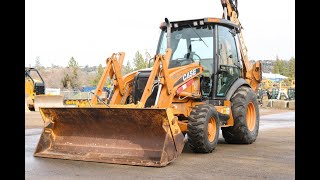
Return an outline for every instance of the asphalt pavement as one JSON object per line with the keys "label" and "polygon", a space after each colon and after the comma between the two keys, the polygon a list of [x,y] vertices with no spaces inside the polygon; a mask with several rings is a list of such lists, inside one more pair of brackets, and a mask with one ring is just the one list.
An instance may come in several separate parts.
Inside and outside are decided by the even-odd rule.
{"label": "asphalt pavement", "polygon": [[247,145],[234,145],[225,143],[221,131],[217,148],[212,153],[206,154],[195,154],[186,145],[182,153],[176,160],[165,167],[160,168],[122,165],[68,160],[33,157],[33,154],[41,133],[42,129],[37,122],[41,121],[41,115],[37,112],[26,112],[26,122],[34,121],[25,130],[25,175],[26,179],[120,179],[238,179],[295,179],[295,112],[287,112],[276,114],[265,115],[260,117],[260,131],[257,139],[253,144]]}

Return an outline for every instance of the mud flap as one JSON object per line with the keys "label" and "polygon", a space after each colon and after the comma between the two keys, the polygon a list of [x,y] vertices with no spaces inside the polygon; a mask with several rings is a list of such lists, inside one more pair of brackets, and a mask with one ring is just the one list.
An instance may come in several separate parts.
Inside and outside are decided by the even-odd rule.
{"label": "mud flap", "polygon": [[45,123],[45,127],[38,143],[34,156],[42,157],[90,161],[123,164],[147,166],[165,166],[177,158],[181,153],[184,146],[183,136],[177,123],[176,117],[173,116],[172,112],[167,109],[135,108],[90,108],[84,107],[82,108],[40,108],[40,112]]}
{"label": "mud flap", "polygon": [[39,107],[64,107],[63,102],[63,98],[65,98],[61,95],[36,95],[34,99],[34,107],[35,111],[39,111]]}

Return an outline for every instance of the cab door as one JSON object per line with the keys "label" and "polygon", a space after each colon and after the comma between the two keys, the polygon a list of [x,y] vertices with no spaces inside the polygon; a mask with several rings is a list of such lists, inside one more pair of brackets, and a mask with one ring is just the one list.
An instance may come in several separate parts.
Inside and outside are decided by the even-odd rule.
{"label": "cab door", "polygon": [[219,26],[217,27],[218,33],[217,45],[218,65],[218,71],[217,86],[216,97],[225,97],[225,96],[232,85],[241,75],[241,65],[238,53],[235,36],[236,36],[235,30],[223,26]]}

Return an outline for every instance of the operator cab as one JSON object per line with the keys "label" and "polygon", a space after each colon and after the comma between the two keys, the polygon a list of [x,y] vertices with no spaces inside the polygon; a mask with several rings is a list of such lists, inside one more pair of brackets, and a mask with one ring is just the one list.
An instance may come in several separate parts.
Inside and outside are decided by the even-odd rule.
{"label": "operator cab", "polygon": [[33,88],[35,95],[45,94],[45,84],[42,77],[41,76],[37,69],[33,68],[27,68],[26,66],[25,71],[25,77],[27,80],[33,82],[30,84],[33,84]]}
{"label": "operator cab", "polygon": [[[242,77],[242,63],[240,54],[239,39],[237,33],[239,33],[239,27],[230,21],[218,18],[205,18],[203,19],[170,22],[171,29],[170,38],[170,47],[172,50],[172,55],[169,64],[169,68],[176,68],[193,63],[200,63],[203,67],[203,72],[200,76],[200,86],[202,97],[213,100],[224,100],[228,94],[229,90],[236,80]],[[133,88],[133,102],[136,103],[140,100],[151,71],[151,70],[140,70],[135,77]],[[161,31],[156,54],[164,54],[168,46],[167,25],[164,21],[160,26]],[[154,104],[158,86],[154,86],[151,94],[146,103],[145,107],[149,107]]]}
{"label": "operator cab", "polygon": [[[174,68],[190,64],[198,61],[203,66],[204,71],[201,77],[201,84],[202,94],[213,99],[222,99],[226,96],[228,91],[235,80],[242,76],[241,73],[242,64],[241,59],[238,38],[237,34],[239,30],[238,26],[230,21],[218,18],[206,18],[202,19],[170,22],[171,27],[170,42],[170,47],[172,50],[172,55],[169,64],[169,68]],[[159,26],[162,31],[160,37],[156,54],[165,54],[167,47],[167,24],[164,22]],[[217,86],[212,85],[216,82]],[[215,90],[214,87],[218,87]]]}

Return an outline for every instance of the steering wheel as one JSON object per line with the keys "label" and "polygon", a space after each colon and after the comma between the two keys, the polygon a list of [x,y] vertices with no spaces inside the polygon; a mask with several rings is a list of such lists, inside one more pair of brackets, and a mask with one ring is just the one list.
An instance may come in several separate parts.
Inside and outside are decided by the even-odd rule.
{"label": "steering wheel", "polygon": [[[200,62],[201,58],[198,54],[195,53],[191,55],[196,56],[200,59],[199,60]],[[194,58],[191,59],[194,61]]]}
{"label": "steering wheel", "polygon": [[186,54],[185,57],[185,58],[190,57],[188,59],[192,60],[192,62],[195,62],[193,57],[196,56],[196,57],[200,59],[198,59],[200,62],[201,58],[198,54],[197,54],[193,52],[190,53],[190,52]]}

